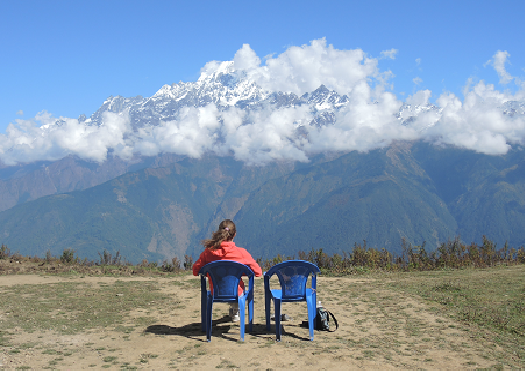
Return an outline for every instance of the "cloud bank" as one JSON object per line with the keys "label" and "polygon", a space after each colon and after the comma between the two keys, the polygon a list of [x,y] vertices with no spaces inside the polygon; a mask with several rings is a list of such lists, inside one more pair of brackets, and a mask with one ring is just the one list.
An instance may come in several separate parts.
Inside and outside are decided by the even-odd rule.
{"label": "cloud bank", "polygon": [[[104,113],[101,125],[90,125],[83,121],[62,117],[56,118],[44,111],[31,120],[19,120],[9,126],[5,134],[0,134],[0,161],[8,165],[45,160],[57,160],[69,155],[75,155],[88,160],[102,162],[106,160],[109,151],[127,160],[137,155],[153,156],[167,151],[196,158],[211,151],[219,155],[233,154],[236,159],[252,164],[262,164],[277,160],[307,161],[310,155],[324,151],[366,151],[387,146],[394,140],[425,140],[433,143],[457,146],[492,155],[506,154],[512,144],[525,144],[525,114],[505,114],[503,107],[510,105],[522,111],[525,100],[525,86],[519,79],[511,76],[504,67],[511,55],[505,51],[497,51],[486,64],[494,68],[503,84],[515,83],[519,88],[515,93],[497,91],[491,83],[466,81],[463,100],[451,93],[444,93],[436,98],[437,109],[418,109],[427,107],[432,94],[430,90],[421,90],[406,98],[405,102],[398,100],[389,81],[392,76],[392,71],[380,71],[378,61],[385,58],[394,59],[398,51],[394,49],[383,51],[378,58],[369,57],[362,49],[338,50],[321,39],[299,47],[291,47],[281,54],[260,59],[247,43],[235,53],[232,61],[235,70],[243,70],[249,79],[268,91],[280,91],[302,95],[313,91],[321,85],[348,97],[346,105],[335,112],[335,124],[322,126],[310,125],[314,114],[309,107],[279,108],[266,107],[258,110],[245,111],[235,107],[219,108],[213,104],[198,108],[188,107],[180,110],[174,120],[135,129],[126,114]],[[211,61],[200,72],[205,75],[213,73],[222,63]],[[414,117],[404,122],[396,117],[405,103],[412,109],[403,111],[403,118]]]}

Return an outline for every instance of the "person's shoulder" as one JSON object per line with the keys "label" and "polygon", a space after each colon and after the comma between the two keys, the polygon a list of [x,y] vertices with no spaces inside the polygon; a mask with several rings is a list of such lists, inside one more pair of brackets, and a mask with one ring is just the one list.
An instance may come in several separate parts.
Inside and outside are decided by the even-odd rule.
{"label": "person's shoulder", "polygon": [[235,248],[242,251],[248,251],[243,247],[242,247],[235,245]]}
{"label": "person's shoulder", "polygon": [[251,255],[248,251],[248,250],[242,247],[240,247],[236,246],[237,250],[243,253],[243,254],[247,254],[251,256]]}
{"label": "person's shoulder", "polygon": [[234,245],[230,251],[232,253],[243,258],[247,258],[252,256],[251,255],[248,251],[247,249]]}

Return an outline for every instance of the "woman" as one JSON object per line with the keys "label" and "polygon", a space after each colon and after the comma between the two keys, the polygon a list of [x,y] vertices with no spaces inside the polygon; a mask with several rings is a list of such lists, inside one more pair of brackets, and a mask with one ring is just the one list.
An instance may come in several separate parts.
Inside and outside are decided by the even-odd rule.
{"label": "woman", "polygon": [[[262,270],[261,268],[246,249],[236,246],[233,240],[236,234],[236,226],[231,220],[227,219],[221,222],[217,231],[214,232],[211,239],[203,240],[202,245],[206,248],[200,255],[199,259],[193,264],[193,275],[197,276],[202,267],[211,262],[219,260],[232,260],[248,266],[252,269],[256,277],[262,276]],[[240,319],[236,302],[230,305],[229,315],[234,320]],[[238,290],[238,294],[242,295],[244,291],[244,283],[241,279]],[[213,290],[211,281],[210,283],[210,289]]]}

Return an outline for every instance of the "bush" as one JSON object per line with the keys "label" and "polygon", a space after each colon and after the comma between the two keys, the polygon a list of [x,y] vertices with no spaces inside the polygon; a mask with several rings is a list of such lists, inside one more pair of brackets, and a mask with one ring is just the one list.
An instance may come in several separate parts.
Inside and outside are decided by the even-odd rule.
{"label": "bush", "polygon": [[116,266],[121,265],[121,258],[120,253],[121,252],[117,251],[114,258],[111,253],[107,252],[105,249],[102,255],[100,252],[98,252],[100,260],[100,265],[112,265]]}
{"label": "bush", "polygon": [[51,253],[49,249],[46,253],[46,257],[45,259],[48,264],[51,264],[53,258]]}
{"label": "bush", "polygon": [[171,263],[166,260],[165,259],[161,267],[162,271],[167,272],[179,272],[181,269],[179,258],[175,257],[173,259],[172,257]]}
{"label": "bush", "polygon": [[0,259],[5,259],[9,258],[10,254],[10,250],[9,249],[6,245],[2,244],[0,248]]}
{"label": "bush", "polygon": [[79,259],[74,257],[75,251],[72,249],[66,248],[68,249],[65,249],[60,257],[61,262],[64,264],[77,264]]}
{"label": "bush", "polygon": [[193,258],[191,256],[187,255],[185,255],[184,269],[187,270],[191,270],[193,266]]}

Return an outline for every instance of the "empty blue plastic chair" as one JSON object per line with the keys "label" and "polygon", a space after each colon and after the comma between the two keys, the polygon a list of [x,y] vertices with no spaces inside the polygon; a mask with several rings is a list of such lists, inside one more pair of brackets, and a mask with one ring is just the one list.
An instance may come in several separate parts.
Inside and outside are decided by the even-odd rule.
{"label": "empty blue plastic chair", "polygon": [[[208,343],[211,341],[212,319],[212,310],[214,302],[237,302],[240,310],[240,335],[241,341],[244,341],[245,325],[245,302],[248,301],[249,323],[249,331],[252,331],[254,304],[254,297],[253,293],[254,287],[254,272],[247,266],[231,260],[219,260],[210,263],[201,268],[199,272],[201,276],[201,330],[206,331]],[[243,295],[238,296],[238,285],[243,275],[248,276],[249,284]],[[211,279],[213,291],[207,289],[206,282],[208,274]]]}
{"label": "empty blue plastic chair", "polygon": [[[274,300],[275,312],[276,340],[281,341],[281,328],[280,324],[281,318],[281,306],[282,302],[291,302],[306,301],[308,314],[309,336],[312,341],[314,337],[313,333],[316,310],[316,276],[320,271],[317,266],[307,261],[299,260],[288,260],[274,266],[264,274],[265,302],[266,330],[270,332],[270,311],[271,301]],[[281,289],[270,289],[270,279],[275,273],[278,277]],[[309,274],[312,274],[311,288],[306,288]]]}

